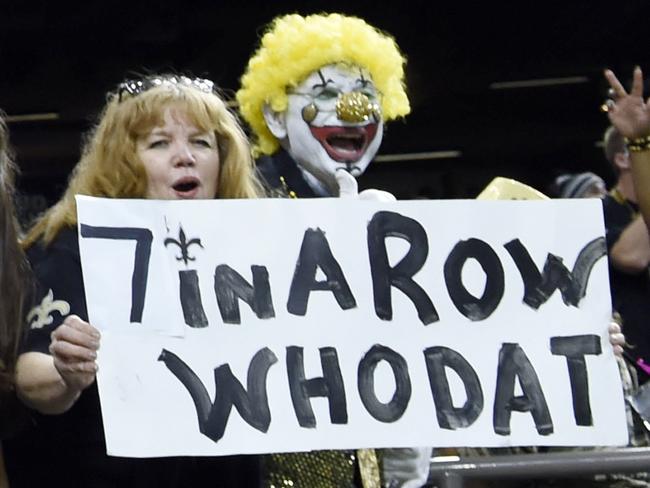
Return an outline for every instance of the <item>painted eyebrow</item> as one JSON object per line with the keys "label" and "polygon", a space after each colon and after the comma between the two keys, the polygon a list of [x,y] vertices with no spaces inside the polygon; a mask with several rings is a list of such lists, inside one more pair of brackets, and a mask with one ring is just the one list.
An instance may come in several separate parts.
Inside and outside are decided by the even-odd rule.
{"label": "painted eyebrow", "polygon": [[362,71],[360,69],[360,78],[355,81],[358,83],[360,83],[363,88],[367,87],[369,85],[373,87],[374,89],[374,84],[372,81],[365,78]]}
{"label": "painted eyebrow", "polygon": [[369,80],[363,79],[365,78],[361,78],[356,80],[357,84],[358,83],[364,88],[369,86],[374,88],[375,87],[373,82]]}
{"label": "painted eyebrow", "polygon": [[312,85],[312,89],[323,87],[324,87],[329,83],[334,83],[332,79],[325,79],[320,69],[317,72],[322,82],[323,83]]}

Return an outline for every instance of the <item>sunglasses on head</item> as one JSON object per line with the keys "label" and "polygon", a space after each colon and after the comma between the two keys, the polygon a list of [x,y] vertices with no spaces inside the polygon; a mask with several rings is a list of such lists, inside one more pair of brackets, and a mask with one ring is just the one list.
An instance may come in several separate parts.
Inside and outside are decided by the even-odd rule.
{"label": "sunglasses on head", "polygon": [[161,86],[166,86],[172,88],[176,86],[183,86],[195,88],[205,93],[214,93],[214,84],[211,80],[200,78],[190,78],[185,76],[167,75],[163,76],[153,76],[127,80],[120,83],[117,88],[118,100],[120,102],[127,98],[136,96],[150,89]]}

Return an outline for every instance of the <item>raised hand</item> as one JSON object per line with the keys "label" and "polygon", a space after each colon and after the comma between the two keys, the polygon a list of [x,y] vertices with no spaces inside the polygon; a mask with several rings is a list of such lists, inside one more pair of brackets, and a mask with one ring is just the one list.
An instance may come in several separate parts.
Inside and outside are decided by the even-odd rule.
{"label": "raised hand", "polygon": [[640,67],[635,67],[633,74],[633,81],[630,93],[628,93],[615,75],[611,70],[605,70],[604,74],[611,88],[610,92],[613,96],[607,102],[608,111],[607,111],[610,121],[618,130],[623,136],[629,139],[635,139],[650,135],[650,99],[644,102],[643,97],[643,76]]}
{"label": "raised hand", "polygon": [[64,322],[52,332],[49,350],[54,360],[54,365],[69,389],[80,392],[94,382],[97,370],[96,358],[100,343],[100,335],[97,329],[74,314],[66,318]]}

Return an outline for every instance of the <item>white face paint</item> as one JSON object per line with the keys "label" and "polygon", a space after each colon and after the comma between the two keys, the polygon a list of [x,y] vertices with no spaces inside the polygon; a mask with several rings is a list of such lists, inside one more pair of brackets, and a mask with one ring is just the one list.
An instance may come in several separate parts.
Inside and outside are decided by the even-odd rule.
{"label": "white face paint", "polygon": [[[265,113],[268,126],[300,166],[319,180],[333,194],[337,194],[336,171],[343,168],[355,176],[362,174],[377,152],[383,136],[383,122],[380,111],[380,97],[368,72],[358,67],[344,64],[325,65],[312,73],[294,89],[289,92],[287,110],[282,114],[275,114],[273,122],[269,113]],[[364,101],[376,104],[376,110],[363,116],[350,117],[342,113],[355,106],[344,101],[350,96],[366,95]]]}

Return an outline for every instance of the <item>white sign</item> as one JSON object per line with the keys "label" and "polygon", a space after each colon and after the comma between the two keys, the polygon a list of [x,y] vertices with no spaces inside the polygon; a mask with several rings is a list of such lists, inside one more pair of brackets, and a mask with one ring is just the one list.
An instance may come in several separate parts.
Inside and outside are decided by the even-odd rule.
{"label": "white sign", "polygon": [[611,314],[601,205],[599,201],[421,201],[385,203],[331,199],[170,201],[96,199],[78,196],[80,247],[90,322],[102,330],[98,380],[108,453],[120,456],[217,455],[369,447],[559,445],[621,445],[628,442],[620,379],[606,331]]}

